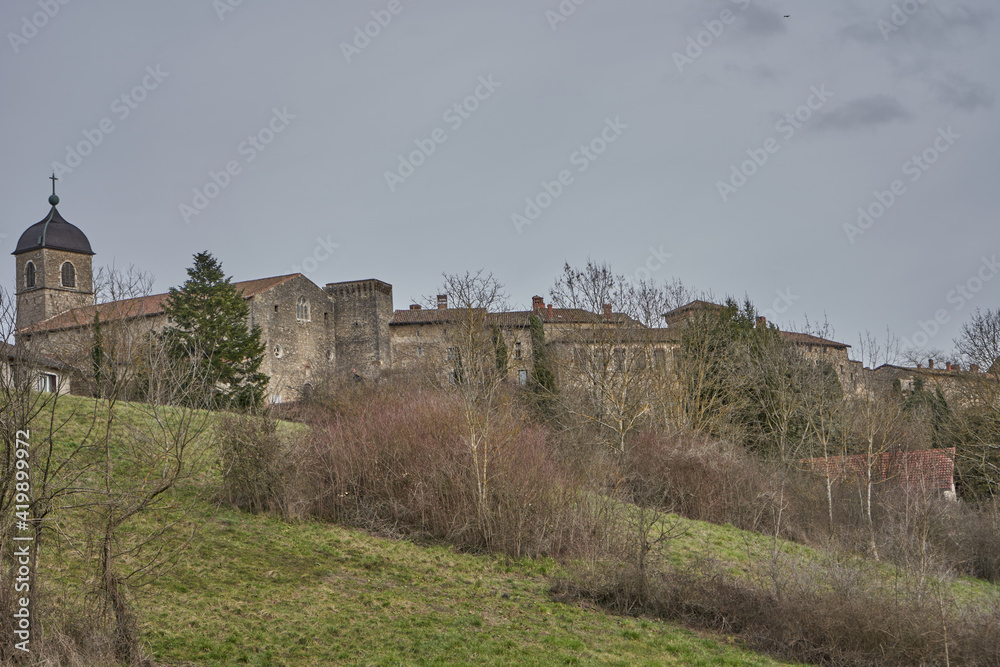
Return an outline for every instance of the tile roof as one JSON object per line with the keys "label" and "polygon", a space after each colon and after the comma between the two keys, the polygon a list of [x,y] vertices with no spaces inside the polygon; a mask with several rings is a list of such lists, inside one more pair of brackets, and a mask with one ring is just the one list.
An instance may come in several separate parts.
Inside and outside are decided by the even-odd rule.
{"label": "tile roof", "polygon": [[18,359],[26,360],[41,366],[50,368],[61,369],[66,368],[64,364],[54,357],[44,354],[24,353],[15,346],[4,342],[0,342],[0,355],[11,361]]}
{"label": "tile roof", "polygon": [[[147,296],[105,303],[94,306],[88,306],[70,310],[38,323],[33,326],[22,329],[23,334],[44,331],[53,331],[77,327],[93,323],[96,311],[102,322],[158,315],[164,313],[164,307],[168,293]],[[299,273],[232,283],[234,287],[242,291],[245,298],[250,298],[302,274]]]}
{"label": "tile roof", "polygon": [[708,310],[720,310],[724,308],[722,305],[702,300],[695,300],[661,315],[669,320],[677,318],[689,312]]}
{"label": "tile roof", "polygon": [[[702,300],[696,300],[663,314],[663,319],[672,324],[681,319],[689,313],[704,311],[713,311],[722,310],[725,306]],[[782,338],[787,341],[796,344],[808,344],[845,349],[852,346],[809,334],[780,331]]]}
{"label": "tile roof", "polygon": [[809,334],[781,331],[780,334],[785,341],[801,345],[806,344],[845,349],[852,346],[823,338]]}
{"label": "tile roof", "polygon": [[[922,486],[931,490],[954,491],[954,461],[956,449],[954,447],[943,449],[884,453],[876,456],[873,461],[873,478],[879,482],[891,479],[897,479],[908,485]],[[829,474],[840,481],[852,477],[864,477],[866,473],[866,455],[851,455],[825,458],[804,459],[800,462],[813,471],[824,475]]]}
{"label": "tile roof", "polygon": [[[428,324],[461,321],[468,311],[460,308],[439,309],[430,308],[415,310],[396,310],[390,325],[412,324]],[[570,309],[554,308],[550,319],[547,309],[541,309],[536,312],[544,323],[565,323],[569,324],[588,323],[603,323],[607,322],[602,315],[593,313],[582,309]],[[489,323],[507,327],[528,327],[530,317],[535,311],[510,311],[486,314],[486,318]],[[612,322],[625,322],[631,319],[620,313],[612,313]],[[476,316],[482,317],[481,312]]]}

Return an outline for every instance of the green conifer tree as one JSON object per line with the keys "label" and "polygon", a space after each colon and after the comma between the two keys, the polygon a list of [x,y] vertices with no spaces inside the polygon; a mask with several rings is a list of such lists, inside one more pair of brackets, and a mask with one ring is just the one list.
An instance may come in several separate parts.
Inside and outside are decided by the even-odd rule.
{"label": "green conifer tree", "polygon": [[529,330],[532,348],[533,371],[532,376],[532,388],[538,398],[539,404],[544,408],[549,408],[557,392],[556,381],[547,349],[545,345],[545,336],[543,324],[538,316],[532,315],[529,319]]}
{"label": "green conifer tree", "polygon": [[163,336],[172,357],[178,362],[191,364],[192,384],[204,384],[216,405],[252,409],[261,406],[268,381],[268,377],[259,371],[264,351],[259,326],[248,327],[249,306],[244,297],[224,274],[220,262],[206,251],[195,255],[193,267],[187,270],[188,278],[181,288],[170,288],[165,310],[174,325],[164,331]]}
{"label": "green conifer tree", "polygon": [[503,334],[499,326],[493,323],[491,334],[495,352],[496,367],[498,372],[503,379],[508,375],[509,362],[509,354]]}

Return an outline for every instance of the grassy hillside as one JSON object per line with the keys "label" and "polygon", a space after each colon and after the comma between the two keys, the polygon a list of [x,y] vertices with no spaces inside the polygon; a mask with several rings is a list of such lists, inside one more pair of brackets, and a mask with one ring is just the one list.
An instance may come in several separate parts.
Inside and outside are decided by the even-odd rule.
{"label": "grassy hillside", "polygon": [[551,602],[547,575],[556,565],[550,562],[512,561],[458,554],[447,548],[380,539],[361,533],[313,523],[290,525],[277,520],[222,510],[211,515],[206,507],[204,528],[183,562],[155,586],[143,603],[147,611],[144,628],[150,651],[163,662],[215,665],[345,664],[665,664],[762,665],[775,663],[717,639],[708,639],[659,622],[616,617],[602,611]]}
{"label": "grassy hillside", "polygon": [[[169,532],[175,544],[193,529],[198,530],[187,551],[172,568],[138,594],[145,647],[158,663],[179,665],[480,664],[613,664],[754,665],[777,664],[772,660],[743,650],[725,637],[698,634],[657,621],[619,617],[600,609],[552,602],[549,577],[560,567],[553,561],[510,560],[457,553],[451,548],[380,539],[361,532],[311,522],[297,524],[220,508],[204,499],[194,502],[192,513]],[[40,570],[45,578],[45,599],[49,604],[48,625],[62,624],[71,636],[74,621],[89,613],[80,593],[93,570],[93,559],[66,539],[43,549]],[[56,449],[66,451],[80,446],[88,432],[94,401],[64,396],[57,406],[54,423],[66,423],[56,436]],[[144,407],[121,405],[117,407],[133,424],[143,421]],[[50,415],[41,415],[32,426],[35,439],[47,431]],[[172,499],[180,506],[198,489],[190,487]],[[211,485],[218,476],[206,471],[198,484]],[[136,529],[151,527],[140,521]]]}

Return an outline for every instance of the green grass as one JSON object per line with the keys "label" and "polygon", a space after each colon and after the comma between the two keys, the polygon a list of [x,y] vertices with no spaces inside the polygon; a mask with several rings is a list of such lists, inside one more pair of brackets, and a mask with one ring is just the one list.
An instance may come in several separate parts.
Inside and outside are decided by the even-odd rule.
{"label": "green grass", "polygon": [[[156,581],[139,592],[138,603],[144,646],[158,663],[212,665],[459,664],[773,665],[776,661],[747,651],[727,637],[698,633],[653,620],[619,617],[597,608],[555,603],[549,594],[551,577],[560,567],[551,560],[514,560],[457,553],[449,548],[382,539],[358,531],[312,522],[292,524],[270,517],[219,509],[204,499],[194,501],[193,511],[169,533],[176,543],[193,528],[201,526],[185,554]],[[84,581],[92,575],[95,561],[73,543],[53,540],[40,554],[51,619],[83,610]],[[65,424],[55,438],[56,450],[64,454],[84,442],[95,402],[64,396],[57,405],[56,420]],[[131,415],[113,434],[113,451],[124,454],[126,421],[147,429],[154,425],[139,406],[120,405],[118,409]],[[181,488],[169,499],[183,505],[196,495],[196,486]],[[48,422],[44,415],[33,424],[33,440],[40,443]],[[152,521],[144,517],[129,528],[134,531],[152,528]],[[211,485],[218,475],[205,472],[197,483]],[[80,516],[66,512],[60,520],[65,524]]]}
{"label": "green grass", "polygon": [[717,638],[712,639],[656,621],[616,617],[601,610],[554,603],[548,594],[550,573],[559,566],[549,561],[514,561],[456,553],[448,548],[381,539],[360,532],[314,523],[291,525],[274,519],[221,510],[209,519],[188,556],[154,587],[145,601],[145,636],[151,653],[165,662],[193,661],[204,665],[451,664],[624,664],[760,665],[777,664]]}

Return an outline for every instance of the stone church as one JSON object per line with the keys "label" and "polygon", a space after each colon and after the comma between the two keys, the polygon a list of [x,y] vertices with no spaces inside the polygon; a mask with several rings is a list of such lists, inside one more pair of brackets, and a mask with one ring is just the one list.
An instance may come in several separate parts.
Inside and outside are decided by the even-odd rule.
{"label": "stone church", "polygon": [[[315,382],[329,375],[371,377],[392,366],[389,325],[393,316],[392,285],[373,279],[332,283],[320,287],[300,273],[233,283],[250,305],[249,325],[258,325],[267,348],[261,371],[270,376],[269,399],[275,403],[297,399]],[[86,368],[85,348],[96,318],[105,323],[127,321],[157,332],[171,324],[163,308],[168,294],[142,296],[95,305],[93,250],[85,233],[63,217],[57,208],[60,199],[54,193],[50,198],[51,209],[43,219],[31,226],[20,236],[13,254],[16,259],[16,335],[19,346],[30,343],[47,355],[82,370]]]}

